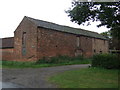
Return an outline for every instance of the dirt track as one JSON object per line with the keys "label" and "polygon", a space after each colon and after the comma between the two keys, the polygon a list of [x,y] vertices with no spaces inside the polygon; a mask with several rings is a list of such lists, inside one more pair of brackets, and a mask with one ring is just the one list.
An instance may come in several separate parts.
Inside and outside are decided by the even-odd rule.
{"label": "dirt track", "polygon": [[2,72],[2,81],[5,82],[10,82],[21,86],[27,88],[56,88],[57,86],[52,84],[47,81],[47,77],[57,73],[59,73],[69,70],[73,70],[83,68],[85,68],[89,66],[89,64],[85,64],[83,65],[75,65],[59,66],[53,67],[41,68],[32,69],[34,68],[19,69],[3,69]]}

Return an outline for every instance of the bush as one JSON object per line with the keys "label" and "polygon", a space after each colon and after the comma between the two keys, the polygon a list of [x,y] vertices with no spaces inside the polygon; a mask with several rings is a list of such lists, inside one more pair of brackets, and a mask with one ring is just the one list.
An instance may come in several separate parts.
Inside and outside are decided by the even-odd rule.
{"label": "bush", "polygon": [[114,54],[96,54],[98,55],[94,55],[92,59],[92,67],[100,67],[108,69],[118,69],[120,66],[120,61],[118,56]]}
{"label": "bush", "polygon": [[56,64],[63,63],[67,63],[71,61],[79,61],[84,59],[83,56],[72,57],[66,56],[60,56],[59,54],[59,56],[48,58],[44,57],[36,62],[36,64],[41,64],[45,63],[43,64],[47,63]]}

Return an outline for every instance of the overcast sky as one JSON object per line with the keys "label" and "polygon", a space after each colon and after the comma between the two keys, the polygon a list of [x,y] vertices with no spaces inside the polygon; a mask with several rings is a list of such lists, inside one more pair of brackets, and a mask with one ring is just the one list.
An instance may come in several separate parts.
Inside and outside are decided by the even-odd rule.
{"label": "overcast sky", "polygon": [[100,22],[96,23],[92,23],[92,25],[91,26],[87,26],[77,25],[77,24],[70,21],[70,19],[65,12],[71,5],[72,0],[1,0],[0,3],[0,38],[9,37],[13,37],[14,35],[14,33],[13,33],[25,15],[26,16],[31,17],[33,18],[42,20],[52,22],[57,24],[69,26],[79,28],[85,29],[91,31],[97,32],[100,33],[108,30],[108,29],[104,27],[98,28],[95,26]]}

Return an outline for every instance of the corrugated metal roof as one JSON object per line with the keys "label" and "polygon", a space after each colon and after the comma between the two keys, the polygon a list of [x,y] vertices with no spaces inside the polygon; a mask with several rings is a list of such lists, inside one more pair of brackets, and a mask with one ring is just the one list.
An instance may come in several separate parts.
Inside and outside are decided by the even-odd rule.
{"label": "corrugated metal roof", "polygon": [[105,37],[95,32],[93,32],[85,30],[79,28],[75,28],[67,26],[60,25],[50,22],[45,21],[32,18],[28,17],[27,17],[30,21],[34,22],[38,27],[41,27],[50,29],[59,31],[63,32],[70,33],[78,35],[82,35],[90,37],[98,38],[103,39],[107,39]]}
{"label": "corrugated metal roof", "polygon": [[14,46],[14,37],[10,37],[8,38],[1,38],[0,41],[2,40],[2,46],[0,46],[0,48],[4,48],[2,49],[7,48],[13,48]]}

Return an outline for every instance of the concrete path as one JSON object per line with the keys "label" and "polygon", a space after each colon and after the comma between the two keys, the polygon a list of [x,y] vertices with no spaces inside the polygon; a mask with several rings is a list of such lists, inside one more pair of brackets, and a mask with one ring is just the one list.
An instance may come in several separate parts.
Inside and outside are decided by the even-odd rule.
{"label": "concrete path", "polygon": [[24,88],[24,87],[10,82],[0,82],[1,85],[0,88]]}
{"label": "concrete path", "polygon": [[[60,66],[52,67],[42,68],[38,68],[32,69],[34,68],[18,69],[3,69],[2,72],[2,82],[8,82],[12,84],[13,84],[13,83],[19,87],[32,88],[56,88],[57,86],[52,84],[47,81],[47,79],[48,77],[57,73],[59,73],[69,70],[74,70],[82,68],[86,68],[90,65],[88,64],[84,64],[80,65],[72,65]],[[4,86],[5,88],[5,85]]]}

